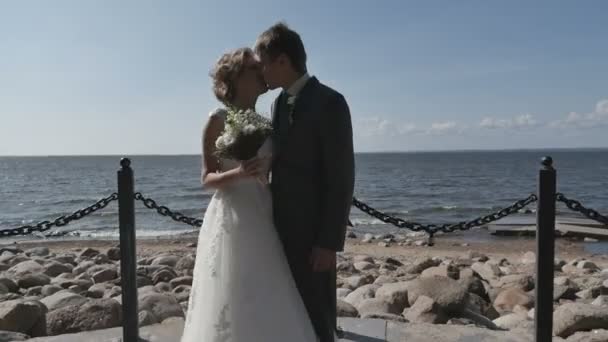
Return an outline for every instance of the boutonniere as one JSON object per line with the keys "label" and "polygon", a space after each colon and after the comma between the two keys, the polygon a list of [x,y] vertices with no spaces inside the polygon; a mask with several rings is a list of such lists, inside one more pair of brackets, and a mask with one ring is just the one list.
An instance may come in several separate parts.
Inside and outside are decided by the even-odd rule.
{"label": "boutonniere", "polygon": [[293,95],[290,95],[287,99],[289,124],[292,125],[293,123],[293,114],[295,106],[295,101],[296,103],[297,96]]}

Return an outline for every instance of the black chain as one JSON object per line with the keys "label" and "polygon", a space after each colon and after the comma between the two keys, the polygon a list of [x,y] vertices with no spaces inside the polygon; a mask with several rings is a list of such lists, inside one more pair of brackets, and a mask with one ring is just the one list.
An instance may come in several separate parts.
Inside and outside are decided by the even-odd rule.
{"label": "black chain", "polygon": [[518,212],[533,202],[537,201],[537,196],[532,194],[525,199],[520,200],[508,207],[491,214],[469,221],[465,221],[454,224],[446,224],[440,225],[430,224],[426,225],[414,222],[410,222],[384,213],[371,207],[355,198],[353,200],[353,205],[367,214],[376,218],[387,224],[391,224],[399,228],[409,229],[416,232],[420,231],[424,231],[432,237],[436,233],[440,231],[448,233],[458,230],[464,231],[475,227],[479,227],[498,220],[510,215]]}
{"label": "black chain", "polygon": [[106,207],[110,203],[118,199],[118,193],[114,193],[109,196],[98,201],[94,204],[88,207],[76,211],[68,216],[64,215],[59,217],[52,221],[45,220],[34,225],[25,225],[17,228],[11,229],[0,230],[0,237],[4,237],[20,235],[27,235],[36,232],[41,232],[49,230],[54,226],[59,227],[65,226],[72,221],[80,219],[97,211]]}
{"label": "black chain", "polygon": [[[588,208],[584,206],[578,201],[566,198],[562,193],[556,193],[556,199],[557,201],[565,203],[568,208],[574,211],[582,214],[588,218],[594,220],[608,226],[608,217],[602,215],[595,210]],[[605,229],[608,229],[606,226]]]}
{"label": "black chain", "polygon": [[165,206],[160,206],[153,200],[149,198],[144,197],[139,191],[135,195],[135,199],[143,202],[146,207],[150,209],[155,209],[160,215],[167,216],[171,217],[173,220],[187,224],[198,228],[203,224],[203,220],[198,218],[188,217],[179,212],[174,212]]}

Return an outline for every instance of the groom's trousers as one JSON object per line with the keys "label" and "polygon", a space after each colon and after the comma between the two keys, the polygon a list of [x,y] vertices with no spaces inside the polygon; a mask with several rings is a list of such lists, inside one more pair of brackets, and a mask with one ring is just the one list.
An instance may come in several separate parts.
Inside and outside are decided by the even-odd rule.
{"label": "groom's trousers", "polygon": [[315,330],[320,342],[334,342],[337,324],[336,293],[336,273],[335,266],[330,272],[313,272],[311,262],[310,264],[311,250],[302,250],[298,247],[292,248],[286,245],[286,252],[289,264],[295,281],[310,317]]}

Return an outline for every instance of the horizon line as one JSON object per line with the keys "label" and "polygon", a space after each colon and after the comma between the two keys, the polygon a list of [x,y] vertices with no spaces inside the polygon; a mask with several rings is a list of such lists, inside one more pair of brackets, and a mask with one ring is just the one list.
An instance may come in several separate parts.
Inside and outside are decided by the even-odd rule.
{"label": "horizon line", "polygon": [[[421,150],[394,150],[362,151],[355,151],[355,154],[370,154],[419,153],[452,153],[475,152],[515,152],[538,151],[586,151],[608,150],[608,146],[604,147],[549,147],[527,148],[514,148],[492,149],[447,149],[443,150],[439,149]],[[29,155],[0,155],[0,158],[4,158],[9,157],[13,158],[26,157],[118,157],[141,156],[147,156],[151,157],[156,156],[199,156],[201,153],[168,153],[164,154],[142,153],[138,153],[130,154],[126,153],[120,154],[111,153],[109,154],[43,154],[37,155],[33,154]]]}

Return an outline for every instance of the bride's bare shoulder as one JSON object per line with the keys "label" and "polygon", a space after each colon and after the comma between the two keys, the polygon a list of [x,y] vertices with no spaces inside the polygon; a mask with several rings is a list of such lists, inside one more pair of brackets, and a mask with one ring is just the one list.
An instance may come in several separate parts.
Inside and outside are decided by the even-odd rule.
{"label": "bride's bare shoulder", "polygon": [[209,117],[212,118],[214,117],[225,118],[227,114],[227,112],[225,108],[216,108],[209,113]]}

